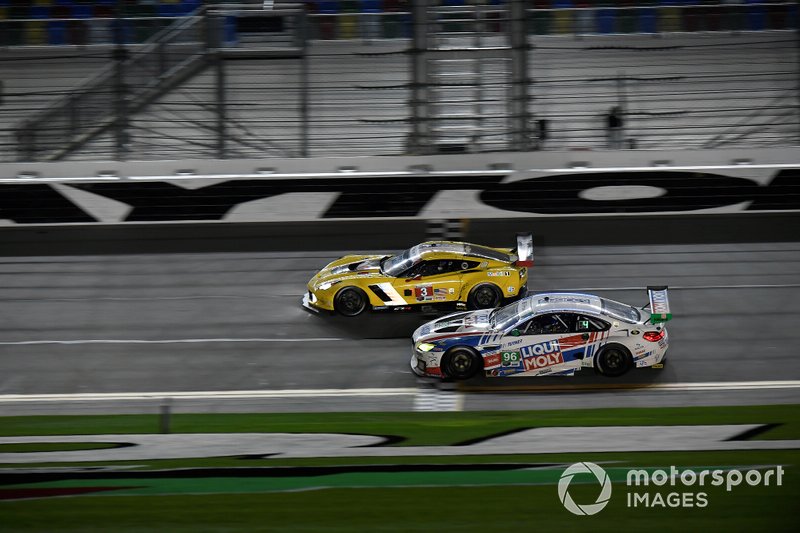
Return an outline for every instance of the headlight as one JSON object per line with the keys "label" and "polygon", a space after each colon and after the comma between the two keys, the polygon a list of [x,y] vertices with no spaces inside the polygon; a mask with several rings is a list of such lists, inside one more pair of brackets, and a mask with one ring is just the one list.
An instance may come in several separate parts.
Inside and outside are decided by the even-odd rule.
{"label": "headlight", "polygon": [[428,352],[435,348],[437,346],[436,345],[424,342],[417,345],[417,350],[424,352]]}

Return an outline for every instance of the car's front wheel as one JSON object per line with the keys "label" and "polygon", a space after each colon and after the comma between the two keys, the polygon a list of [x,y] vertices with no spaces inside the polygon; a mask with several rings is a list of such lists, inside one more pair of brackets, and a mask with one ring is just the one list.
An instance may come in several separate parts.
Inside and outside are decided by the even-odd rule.
{"label": "car's front wheel", "polygon": [[618,345],[607,345],[596,357],[596,367],[599,373],[608,377],[618,377],[626,373],[633,365],[631,354],[624,346]]}
{"label": "car's front wheel", "polygon": [[339,314],[350,317],[357,316],[367,309],[368,303],[368,299],[364,291],[356,287],[346,287],[338,292],[334,300],[334,308]]}
{"label": "car's front wheel", "polygon": [[471,309],[488,309],[497,307],[501,303],[502,297],[500,291],[495,285],[489,284],[481,284],[472,289],[468,298],[468,304]]}
{"label": "car's front wheel", "polygon": [[482,368],[483,364],[482,358],[472,349],[465,347],[458,347],[450,350],[443,356],[442,363],[442,367],[443,377],[459,380],[465,380],[471,378]]}

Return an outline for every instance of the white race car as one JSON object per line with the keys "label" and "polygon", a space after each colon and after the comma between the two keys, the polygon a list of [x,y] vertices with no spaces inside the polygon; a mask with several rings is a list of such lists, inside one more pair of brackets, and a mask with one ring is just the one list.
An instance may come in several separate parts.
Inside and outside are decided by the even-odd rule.
{"label": "white race car", "polygon": [[590,294],[558,292],[534,294],[499,309],[455,313],[424,324],[413,333],[413,352],[410,366],[416,375],[455,379],[469,379],[482,370],[489,377],[556,375],[572,375],[578,370],[589,367],[606,376],[617,377],[634,367],[660,367],[668,347],[668,335],[663,323],[671,319],[667,287],[648,287],[650,311]]}

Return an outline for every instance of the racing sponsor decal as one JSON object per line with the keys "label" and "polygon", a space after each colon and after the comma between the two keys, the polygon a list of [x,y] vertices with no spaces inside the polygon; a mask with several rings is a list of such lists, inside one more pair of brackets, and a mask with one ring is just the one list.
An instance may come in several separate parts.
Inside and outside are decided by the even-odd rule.
{"label": "racing sponsor decal", "polygon": [[522,356],[526,358],[536,356],[553,353],[560,352],[559,340],[555,339],[553,340],[543,342],[529,346],[526,346],[521,349]]}
{"label": "racing sponsor decal", "polygon": [[560,353],[554,353],[530,357],[526,357],[524,360],[524,365],[525,371],[536,370],[563,363],[563,355]]}
{"label": "racing sponsor decal", "polygon": [[512,272],[508,271],[489,271],[488,273],[487,271],[487,276],[492,277],[510,276]]}
{"label": "racing sponsor decal", "polygon": [[501,353],[502,365],[504,367],[520,367],[522,363],[522,358],[519,351],[505,351]]}
{"label": "racing sponsor decal", "polygon": [[439,301],[444,301],[448,299],[448,295],[454,292],[452,288],[448,289],[449,288],[435,288],[433,292],[434,300]]}
{"label": "racing sponsor decal", "polygon": [[530,346],[523,347],[521,350],[525,371],[535,370],[563,363],[564,359],[559,344],[559,340],[552,340]]}
{"label": "racing sponsor decal", "polygon": [[495,353],[484,357],[484,365],[487,369],[501,364],[501,354]]}
{"label": "racing sponsor decal", "polygon": [[417,301],[432,301],[434,296],[433,291],[433,287],[430,285],[420,286],[414,287],[414,296]]}

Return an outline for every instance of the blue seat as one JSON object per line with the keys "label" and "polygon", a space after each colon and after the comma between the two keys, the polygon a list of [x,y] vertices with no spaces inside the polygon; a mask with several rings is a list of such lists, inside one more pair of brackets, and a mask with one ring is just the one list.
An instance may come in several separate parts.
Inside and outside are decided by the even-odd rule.
{"label": "blue seat", "polygon": [[223,29],[223,46],[234,46],[238,43],[238,39],[237,22],[236,17],[231,16],[227,16],[224,18]]}
{"label": "blue seat", "polygon": [[62,20],[55,20],[48,22],[48,44],[53,45],[60,45],[67,44],[67,22]]}
{"label": "blue seat", "polygon": [[748,4],[747,15],[747,30],[760,31],[766,29],[766,11],[760,0],[746,0],[745,4]]}
{"label": "blue seat", "polygon": [[46,19],[50,18],[50,6],[42,6],[34,5],[29,7],[29,12],[28,17],[34,19]]}
{"label": "blue seat", "polygon": [[180,16],[181,5],[173,3],[159,3],[156,11],[158,16],[163,17],[175,17]]}
{"label": "blue seat", "polygon": [[642,7],[638,9],[638,31],[641,33],[658,33],[658,15],[656,7]]}
{"label": "blue seat", "polygon": [[318,4],[318,12],[321,14],[336,14],[340,12],[340,7],[338,1],[319,1]]}
{"label": "blue seat", "polygon": [[382,13],[382,4],[381,0],[361,0],[360,7],[360,11],[363,13]]}
{"label": "blue seat", "polygon": [[93,8],[91,5],[83,4],[77,4],[72,6],[72,18],[83,18],[87,19],[93,17]]}
{"label": "blue seat", "polygon": [[605,34],[615,33],[616,19],[615,10],[611,9],[597,9],[597,27],[598,33]]}

